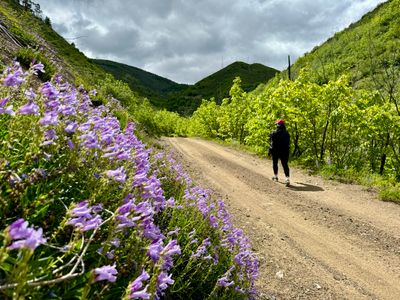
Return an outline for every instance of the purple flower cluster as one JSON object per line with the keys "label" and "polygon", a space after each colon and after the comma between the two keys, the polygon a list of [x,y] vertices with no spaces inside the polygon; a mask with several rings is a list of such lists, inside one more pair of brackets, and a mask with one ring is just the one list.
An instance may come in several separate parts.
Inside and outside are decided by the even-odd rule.
{"label": "purple flower cluster", "polygon": [[6,105],[9,101],[9,97],[3,98],[5,99],[0,100],[0,114],[7,114],[14,117],[15,113],[13,110],[13,105],[8,105],[10,106],[5,107]]}
{"label": "purple flower cluster", "polygon": [[8,249],[20,249],[25,248],[33,250],[37,248],[40,245],[45,243],[46,241],[43,236],[43,232],[41,228],[37,230],[31,227],[28,227],[28,222],[21,218],[12,223],[6,230],[8,238],[13,242],[8,247]]}
{"label": "purple flower cluster", "polygon": [[107,265],[99,268],[95,268],[93,271],[93,272],[96,276],[94,280],[96,282],[105,280],[111,282],[115,282],[117,278],[116,276],[118,273],[117,269],[115,264],[113,265]]}
{"label": "purple flower cluster", "polygon": [[9,87],[17,87],[21,85],[25,80],[25,78],[24,78],[26,75],[23,71],[18,62],[14,61],[13,65],[5,70],[5,78],[3,78],[3,85]]}
{"label": "purple flower cluster", "polygon": [[108,177],[111,178],[120,183],[124,183],[126,181],[126,177],[127,177],[123,166],[120,167],[115,170],[109,170],[105,172]]}
{"label": "purple flower cluster", "polygon": [[39,107],[33,100],[29,100],[28,103],[22,106],[18,109],[18,113],[20,114],[27,115],[38,115],[39,113]]}
{"label": "purple flower cluster", "polygon": [[128,289],[129,291],[128,299],[150,299],[151,295],[147,292],[148,285],[146,285],[142,290],[143,284],[143,282],[148,280],[150,277],[148,273],[144,270],[142,270],[141,274],[130,284]]}
{"label": "purple flower cluster", "polygon": [[90,230],[96,229],[100,226],[102,222],[102,218],[97,214],[98,210],[98,206],[89,207],[88,201],[83,201],[78,203],[74,208],[70,210],[69,215],[70,213],[70,218],[66,223],[73,226],[77,229],[82,232]]}
{"label": "purple flower cluster", "polygon": [[[219,200],[215,202],[211,200],[210,191],[197,186],[193,186],[192,181],[171,156],[166,157],[171,165],[172,175],[186,187],[184,195],[185,204],[187,208],[195,208],[201,213],[205,221],[209,223],[210,227],[220,233],[220,245],[213,245],[209,238],[205,238],[192,255],[190,256],[194,259],[212,260],[216,265],[218,262],[218,254],[216,250],[221,247],[234,255],[235,269],[239,280],[243,282],[249,281],[252,287],[247,291],[252,293],[255,280],[258,275],[259,260],[251,250],[250,242],[240,229],[234,227],[231,221],[231,217],[227,210],[223,201]],[[218,285],[225,287],[235,286],[235,290],[240,291],[244,291],[239,282],[232,282],[227,275],[220,278]],[[192,239],[191,244],[197,244],[198,241],[193,231],[189,236]],[[162,159],[161,155],[158,159]]]}

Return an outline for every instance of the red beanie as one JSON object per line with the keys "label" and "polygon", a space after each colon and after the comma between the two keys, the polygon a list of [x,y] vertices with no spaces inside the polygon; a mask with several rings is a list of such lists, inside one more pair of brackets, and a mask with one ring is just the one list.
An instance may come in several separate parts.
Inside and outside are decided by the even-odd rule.
{"label": "red beanie", "polygon": [[286,122],[282,119],[278,119],[275,123],[277,125],[284,125],[285,123]]}

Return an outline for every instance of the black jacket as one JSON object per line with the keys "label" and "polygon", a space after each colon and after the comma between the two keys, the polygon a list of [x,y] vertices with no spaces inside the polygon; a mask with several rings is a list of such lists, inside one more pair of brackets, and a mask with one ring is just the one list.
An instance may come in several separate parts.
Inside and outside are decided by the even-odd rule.
{"label": "black jacket", "polygon": [[289,155],[290,141],[290,136],[285,127],[286,126],[277,126],[277,129],[273,131],[270,135],[270,144],[269,153],[272,155],[279,155],[277,156],[285,155],[285,156]]}

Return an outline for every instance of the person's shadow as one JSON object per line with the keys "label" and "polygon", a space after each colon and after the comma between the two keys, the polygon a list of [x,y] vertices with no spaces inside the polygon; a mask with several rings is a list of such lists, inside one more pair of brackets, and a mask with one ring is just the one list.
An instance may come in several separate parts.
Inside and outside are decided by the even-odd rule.
{"label": "person's shadow", "polygon": [[325,190],[321,187],[309,184],[298,182],[296,182],[297,185],[295,186],[291,185],[290,184],[288,188],[295,191],[307,191],[314,192],[323,191]]}

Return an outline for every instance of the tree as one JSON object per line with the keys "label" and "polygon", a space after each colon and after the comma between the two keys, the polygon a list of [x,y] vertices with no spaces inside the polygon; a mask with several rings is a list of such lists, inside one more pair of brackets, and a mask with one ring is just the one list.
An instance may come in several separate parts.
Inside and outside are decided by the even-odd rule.
{"label": "tree", "polygon": [[24,9],[28,11],[28,10],[31,11],[32,9],[33,2],[30,0],[22,0],[22,5],[24,8]]}
{"label": "tree", "polygon": [[42,16],[42,11],[40,6],[41,5],[37,3],[33,3],[34,9],[33,11],[35,15],[39,18],[43,17]]}
{"label": "tree", "polygon": [[52,25],[51,26],[51,21],[49,17],[47,15],[44,20],[44,22],[47,26],[51,27]]}

